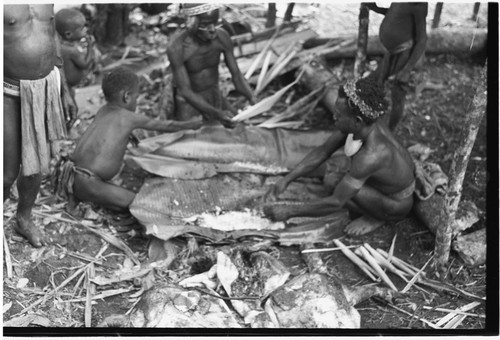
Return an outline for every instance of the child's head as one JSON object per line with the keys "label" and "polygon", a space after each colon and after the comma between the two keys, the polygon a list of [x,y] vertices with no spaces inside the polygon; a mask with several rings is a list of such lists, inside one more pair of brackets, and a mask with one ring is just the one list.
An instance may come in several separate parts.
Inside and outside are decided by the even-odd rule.
{"label": "child's head", "polygon": [[86,21],[84,15],[78,10],[69,8],[65,8],[57,12],[55,16],[55,23],[56,29],[59,34],[63,40],[72,41],[78,41],[82,38],[87,34],[87,29],[85,26]]}
{"label": "child's head", "polygon": [[129,69],[122,67],[118,67],[105,74],[102,83],[102,89],[107,102],[120,106],[131,111],[135,111],[137,102],[137,98],[139,94],[139,79],[137,75]]}

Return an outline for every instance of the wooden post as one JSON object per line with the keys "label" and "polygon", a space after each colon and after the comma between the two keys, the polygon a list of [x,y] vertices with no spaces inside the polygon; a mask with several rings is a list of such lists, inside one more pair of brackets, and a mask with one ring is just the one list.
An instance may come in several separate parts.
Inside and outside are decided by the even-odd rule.
{"label": "wooden post", "polygon": [[443,6],[443,2],[438,2],[436,5],[434,15],[432,26],[433,29],[438,27]]}
{"label": "wooden post", "polygon": [[474,2],[473,13],[471,19],[472,21],[476,21],[477,19],[480,7],[480,2],[476,2],[475,4]]}
{"label": "wooden post", "polygon": [[446,265],[448,261],[452,236],[453,227],[456,222],[455,218],[461,196],[462,186],[470,154],[482,119],[486,110],[487,98],[486,78],[487,70],[487,62],[481,72],[472,103],[471,112],[467,114],[463,130],[461,136],[461,143],[455,152],[449,175],[450,181],[448,191],[446,194],[446,201],[444,209],[441,214],[441,222],[436,233],[435,244],[435,261],[439,275],[443,280],[446,272]]}
{"label": "wooden post", "polygon": [[295,3],[293,2],[292,2],[287,5],[287,8],[285,12],[283,21],[286,22],[290,22],[292,18],[292,15]]}
{"label": "wooden post", "polygon": [[276,8],[276,3],[269,3],[268,5],[268,9],[266,25],[265,26],[266,28],[273,27],[275,26],[277,9]]}
{"label": "wooden post", "polygon": [[368,35],[369,15],[369,10],[367,6],[362,2],[360,6],[359,16],[358,37],[357,44],[357,48],[355,60],[354,65],[354,77],[361,77],[365,71],[364,66],[367,54]]}

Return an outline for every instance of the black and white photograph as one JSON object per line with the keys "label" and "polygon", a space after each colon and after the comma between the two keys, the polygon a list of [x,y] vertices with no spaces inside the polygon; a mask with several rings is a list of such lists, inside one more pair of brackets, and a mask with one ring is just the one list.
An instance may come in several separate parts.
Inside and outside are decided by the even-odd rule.
{"label": "black and white photograph", "polygon": [[388,2],[148,3],[27,3],[4,1],[3,58],[3,335],[10,337],[41,335],[102,336],[177,335],[215,336],[242,335],[499,335],[498,236],[498,2]]}

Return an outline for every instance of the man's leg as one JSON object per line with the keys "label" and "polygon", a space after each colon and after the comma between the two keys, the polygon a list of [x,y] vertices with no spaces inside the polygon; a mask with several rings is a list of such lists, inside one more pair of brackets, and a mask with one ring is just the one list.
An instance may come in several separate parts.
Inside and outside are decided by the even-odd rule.
{"label": "man's leg", "polygon": [[392,108],[390,116],[389,125],[390,130],[393,131],[402,118],[404,114],[405,101],[406,97],[406,91],[401,83],[396,83],[391,87],[391,92]]}
{"label": "man's leg", "polygon": [[20,99],[4,95],[3,112],[4,117],[3,134],[3,160],[4,164],[3,187],[3,200],[5,201],[9,197],[11,188],[19,173],[21,158],[21,126],[20,103]]}
{"label": "man's leg", "polygon": [[[4,95],[4,192],[4,201],[8,198],[10,191],[12,185],[19,173],[21,158],[21,122],[20,99]],[[18,180],[18,190],[19,196],[17,212],[17,225],[14,226],[15,231],[25,237],[33,246],[38,247],[47,244],[48,240],[44,232],[34,224],[31,218],[32,209],[40,188],[41,177],[38,173],[37,175],[26,177],[20,176]]]}
{"label": "man's leg", "polygon": [[371,187],[364,185],[355,197],[346,203],[346,207],[349,211],[363,214],[363,216],[349,224],[345,229],[345,233],[352,235],[362,235],[372,231],[383,225],[385,221],[402,218],[410,211],[413,204],[412,196],[401,200],[395,200],[381,193],[377,190]]}
{"label": "man's leg", "polygon": [[80,200],[95,203],[106,208],[118,211],[126,211],[134,199],[136,194],[133,192],[125,189],[121,187],[104,182],[96,178],[91,178],[84,175],[76,174],[73,188],[75,196]]}

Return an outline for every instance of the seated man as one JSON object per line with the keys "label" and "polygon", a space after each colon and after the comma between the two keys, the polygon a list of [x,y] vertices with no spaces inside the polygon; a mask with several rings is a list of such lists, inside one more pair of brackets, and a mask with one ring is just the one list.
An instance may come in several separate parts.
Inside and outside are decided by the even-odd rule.
{"label": "seated man", "polygon": [[265,205],[264,214],[275,220],[285,220],[292,217],[303,216],[323,216],[331,214],[345,207],[352,213],[364,215],[359,219],[354,221],[346,227],[346,233],[353,235],[361,235],[371,231],[382,225],[384,221],[402,219],[411,210],[413,203],[413,193],[415,182],[413,161],[407,151],[394,137],[385,124],[380,121],[387,107],[382,88],[372,79],[361,79],[356,82],[350,79],[339,91],[333,114],[336,126],[340,131],[336,131],[324,145],[314,150],[291,172],[276,183],[266,195],[266,199],[274,199],[286,189],[290,182],[316,169],[323,163],[341,146],[344,134],[349,134],[345,146],[346,156],[350,157],[350,166],[346,167],[347,172],[336,185],[331,196],[296,206]]}
{"label": "seated man", "polygon": [[218,5],[213,4],[186,4],[183,12],[192,21],[188,21],[188,28],[175,33],[167,46],[167,54],[173,70],[175,111],[179,120],[186,120],[196,116],[202,115],[205,123],[213,124],[218,121],[228,127],[235,126],[231,119],[237,112],[222,95],[219,88],[219,65],[221,53],[223,54],[225,62],[231,74],[236,90],[242,94],[254,105],[255,99],[253,93],[238,67],[233,51],[233,46],[229,34],[224,30],[216,27],[219,17]]}
{"label": "seated man", "polygon": [[133,130],[138,128],[166,132],[173,132],[185,129],[197,129],[201,127],[201,119],[195,119],[183,122],[153,120],[143,115],[135,114],[136,103],[139,92],[139,79],[132,71],[119,67],[106,74],[102,83],[102,89],[107,102],[98,112],[93,121],[77,143],[72,159],[63,165],[61,172],[59,176],[57,194],[62,197],[70,199],[73,194],[77,200],[92,202],[113,210],[121,211],[126,210],[135,197],[135,193],[110,182],[120,171],[130,134]]}
{"label": "seated man", "polygon": [[392,81],[391,90],[392,109],[389,118],[389,127],[392,131],[402,118],[404,113],[405,99],[409,83],[413,82],[415,77],[415,71],[412,72],[416,66],[422,63],[427,40],[426,27],[426,18],[428,10],[428,4],[423,2],[421,3],[396,2],[391,4],[389,8],[383,8],[379,7],[374,3],[366,3],[369,9],[385,16],[380,26],[379,35],[381,43],[386,49],[383,59],[374,75],[381,84],[388,80]]}
{"label": "seated man", "polygon": [[[88,71],[92,69],[95,63],[95,40],[92,36],[87,34],[86,21],[84,15],[79,11],[75,9],[65,8],[57,12],[55,16],[55,22],[56,28],[61,40],[61,51],[64,62],[63,66],[65,75],[73,97],[74,99],[74,87],[80,83]],[[86,47],[82,46],[81,39],[85,38],[87,45]]]}

